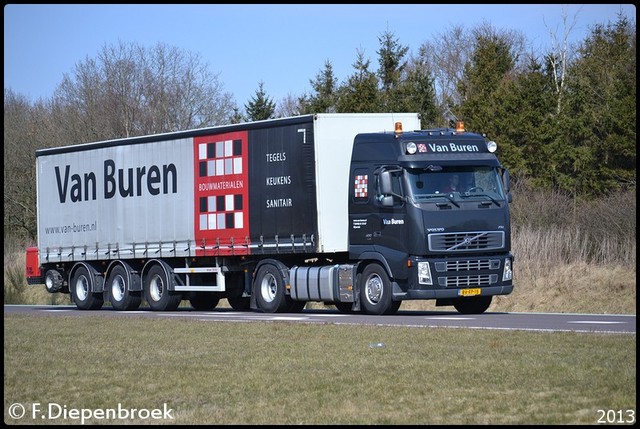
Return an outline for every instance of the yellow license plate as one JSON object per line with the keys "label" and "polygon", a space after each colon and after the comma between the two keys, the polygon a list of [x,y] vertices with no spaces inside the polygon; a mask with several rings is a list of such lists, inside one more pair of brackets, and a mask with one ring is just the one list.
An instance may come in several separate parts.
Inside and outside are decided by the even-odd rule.
{"label": "yellow license plate", "polygon": [[473,296],[480,295],[481,293],[481,289],[479,288],[472,288],[468,289],[462,289],[459,291],[459,295],[462,296]]}

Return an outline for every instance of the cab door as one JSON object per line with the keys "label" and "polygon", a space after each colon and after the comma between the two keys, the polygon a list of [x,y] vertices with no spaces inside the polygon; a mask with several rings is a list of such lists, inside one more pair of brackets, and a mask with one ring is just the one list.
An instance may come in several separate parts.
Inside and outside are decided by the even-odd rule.
{"label": "cab door", "polygon": [[375,176],[376,181],[375,197],[373,203],[374,213],[372,225],[372,236],[375,250],[384,255],[397,255],[402,254],[402,259],[407,252],[407,232],[408,228],[405,195],[402,183],[403,170],[397,167],[388,167],[379,169]]}

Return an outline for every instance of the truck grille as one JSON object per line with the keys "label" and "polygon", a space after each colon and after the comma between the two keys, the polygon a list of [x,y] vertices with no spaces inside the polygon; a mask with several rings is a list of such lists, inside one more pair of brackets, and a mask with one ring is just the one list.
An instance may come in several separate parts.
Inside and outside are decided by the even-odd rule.
{"label": "truck grille", "polygon": [[463,272],[485,270],[496,270],[500,268],[500,259],[494,259],[490,260],[486,259],[482,259],[478,260],[457,260],[437,262],[435,264],[435,268],[437,272]]}
{"label": "truck grille", "polygon": [[472,275],[468,276],[446,277],[439,277],[438,282],[439,286],[444,287],[460,287],[481,286],[485,286],[493,284],[497,282],[498,277],[495,273],[490,275]]}
{"label": "truck grille", "polygon": [[460,252],[480,250],[496,250],[504,248],[505,240],[504,232],[500,231],[480,231],[476,232],[431,234],[428,236],[429,250],[435,252]]}

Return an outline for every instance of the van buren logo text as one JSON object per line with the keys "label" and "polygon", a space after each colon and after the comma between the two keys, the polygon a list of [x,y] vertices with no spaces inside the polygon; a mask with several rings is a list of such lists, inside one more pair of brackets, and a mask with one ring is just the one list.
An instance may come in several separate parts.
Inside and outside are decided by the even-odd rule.
{"label": "van buren logo text", "polygon": [[[102,185],[100,189],[103,193],[103,199],[110,199],[118,196],[124,198],[141,196],[147,194],[154,196],[162,194],[177,193],[177,167],[172,163],[160,166],[154,165],[148,167],[118,168],[113,160],[107,158],[103,165]],[[94,171],[82,174],[71,173],[71,165],[66,165],[62,170],[59,165],[54,168],[58,194],[60,202],[64,203],[68,200],[73,203],[97,199],[98,187],[98,179]]]}

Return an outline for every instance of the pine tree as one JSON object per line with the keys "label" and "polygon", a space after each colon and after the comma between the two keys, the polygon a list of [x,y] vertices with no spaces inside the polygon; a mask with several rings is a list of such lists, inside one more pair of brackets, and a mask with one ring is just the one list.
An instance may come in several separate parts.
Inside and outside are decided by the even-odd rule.
{"label": "pine tree", "polygon": [[266,94],[264,87],[264,82],[261,80],[255,94],[247,104],[245,104],[245,108],[248,121],[254,121],[270,119],[274,118],[274,116],[276,105]]}
{"label": "pine tree", "polygon": [[310,80],[310,83],[316,94],[311,95],[306,102],[305,111],[307,113],[315,113],[332,112],[336,110],[337,90],[337,79],[334,75],[332,63],[328,60],[325,61],[324,69],[317,74],[315,80]]}
{"label": "pine tree", "polygon": [[358,51],[356,61],[353,65],[355,71],[347,80],[346,84],[340,87],[337,105],[339,112],[356,113],[370,113],[381,112],[380,108],[378,86],[378,80],[375,74],[369,70],[370,61],[365,59],[362,51]]}
{"label": "pine tree", "polygon": [[613,24],[595,26],[591,33],[581,46],[578,60],[569,66],[565,101],[567,106],[561,111],[567,116],[560,118],[563,128],[563,139],[558,143],[568,149],[561,171],[565,179],[560,185],[574,193],[598,195],[622,189],[635,187],[636,179],[636,31],[626,18],[621,17]]}
{"label": "pine tree", "polygon": [[378,56],[379,68],[377,74],[380,79],[382,104],[381,109],[385,111],[399,111],[403,110],[401,106],[402,102],[398,86],[400,85],[404,70],[407,64],[404,58],[407,53],[409,48],[401,45],[393,33],[387,30],[378,39],[380,43],[380,48],[377,52]]}
{"label": "pine tree", "polygon": [[491,27],[483,26],[475,31],[475,37],[474,48],[470,60],[464,67],[463,78],[459,85],[459,91],[464,101],[461,110],[462,118],[470,128],[487,132],[491,131],[494,126],[495,113],[493,112],[495,104],[495,94],[502,82],[514,68],[516,60],[511,52],[512,44],[507,35],[499,34]]}
{"label": "pine tree", "polygon": [[543,187],[549,187],[554,176],[553,167],[557,155],[552,152],[553,143],[559,134],[554,113],[556,96],[553,77],[534,56],[529,56],[525,69],[514,79],[503,79],[493,95],[492,139],[497,140],[502,163],[509,167],[514,177],[523,177],[535,178],[534,182]]}
{"label": "pine tree", "polygon": [[234,107],[233,109],[233,113],[230,118],[230,123],[232,124],[236,124],[240,123],[244,121],[244,118],[240,111],[238,107]]}
{"label": "pine tree", "polygon": [[397,101],[394,111],[403,112],[420,112],[422,128],[428,128],[436,125],[438,113],[436,102],[434,80],[426,64],[423,60],[417,59],[407,65],[405,76],[397,88]]}

